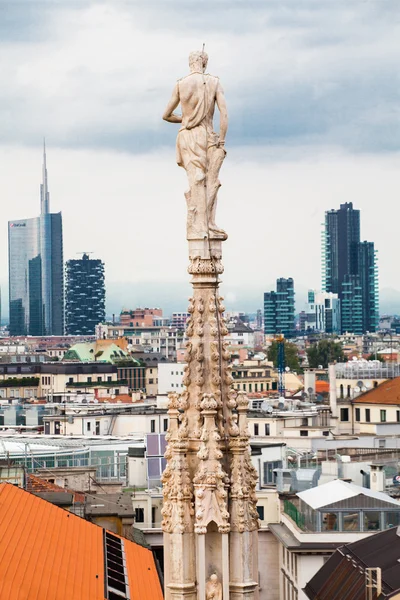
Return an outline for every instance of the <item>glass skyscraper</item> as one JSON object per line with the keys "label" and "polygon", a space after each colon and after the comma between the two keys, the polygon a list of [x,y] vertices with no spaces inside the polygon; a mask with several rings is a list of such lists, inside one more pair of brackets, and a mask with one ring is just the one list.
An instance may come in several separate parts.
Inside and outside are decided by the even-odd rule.
{"label": "glass skyscraper", "polygon": [[98,259],[90,259],[87,253],[83,255],[82,259],[73,259],[66,262],[66,333],[70,335],[94,335],[96,325],[105,321],[105,296],[104,263]]}
{"label": "glass skyscraper", "polygon": [[378,324],[378,274],[376,260],[376,255],[373,242],[360,242],[360,211],[353,208],[353,203],[340,204],[340,209],[327,211],[325,215],[325,229],[323,243],[323,289],[327,292],[338,293],[341,303],[341,332],[349,332],[357,334],[376,331]]}
{"label": "glass skyscraper", "polygon": [[62,219],[61,213],[50,213],[50,201],[47,176],[46,153],[44,148],[43,163],[43,176],[40,190],[41,202],[41,215],[35,218],[12,221],[8,223],[10,335],[31,335],[35,336],[52,335],[62,335],[64,331],[64,297]]}
{"label": "glass skyscraper", "polygon": [[264,294],[264,333],[268,335],[273,335],[281,333],[287,338],[295,336],[295,317],[294,282],[292,278],[278,278],[277,283],[276,292],[272,291]]}

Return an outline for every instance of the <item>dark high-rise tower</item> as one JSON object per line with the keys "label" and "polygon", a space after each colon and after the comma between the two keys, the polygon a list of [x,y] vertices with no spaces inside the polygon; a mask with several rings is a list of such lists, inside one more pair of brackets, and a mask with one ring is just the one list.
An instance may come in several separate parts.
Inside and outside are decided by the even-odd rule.
{"label": "dark high-rise tower", "polygon": [[50,213],[50,200],[47,179],[46,151],[44,146],[43,159],[43,179],[40,187],[41,213],[39,217],[9,222],[9,291],[10,313],[10,335],[62,335],[64,331],[64,304],[62,217],[61,213]]}
{"label": "dark high-rise tower", "polygon": [[341,288],[346,275],[351,274],[355,274],[355,263],[356,253],[355,246],[360,240],[360,211],[353,209],[353,203],[347,203],[340,205],[340,210],[335,210],[327,211],[325,217],[325,238],[324,251],[325,267],[323,277],[324,291],[341,294]]}
{"label": "dark high-rise tower", "polygon": [[89,258],[88,254],[83,254],[82,259],[75,259],[67,261],[66,266],[66,333],[72,335],[93,335],[95,332],[95,326],[105,320],[105,294],[104,265],[101,260]]}
{"label": "dark high-rise tower", "polygon": [[325,215],[325,231],[323,251],[323,289],[328,292],[338,293],[342,306],[342,332],[348,331],[357,334],[376,331],[378,323],[378,312],[377,267],[373,242],[360,242],[360,211],[353,208],[353,203],[340,204],[340,209],[327,211]]}

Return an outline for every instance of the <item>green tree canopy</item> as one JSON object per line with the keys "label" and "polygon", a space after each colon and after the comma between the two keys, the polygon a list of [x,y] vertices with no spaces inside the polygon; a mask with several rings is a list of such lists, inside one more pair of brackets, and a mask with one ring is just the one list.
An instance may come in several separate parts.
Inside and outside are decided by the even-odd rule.
{"label": "green tree canopy", "polygon": [[323,339],[312,345],[306,350],[310,369],[311,368],[317,368],[321,365],[324,369],[328,367],[329,363],[335,362],[345,362],[345,357],[342,346],[340,343],[327,339]]}
{"label": "green tree canopy", "polygon": [[[298,349],[296,345],[292,343],[285,340],[284,342],[285,350],[285,367],[289,367],[291,370],[298,371],[300,368],[300,364],[299,360]],[[274,340],[268,348],[267,353],[268,360],[273,362],[275,368],[278,366],[278,343]]]}

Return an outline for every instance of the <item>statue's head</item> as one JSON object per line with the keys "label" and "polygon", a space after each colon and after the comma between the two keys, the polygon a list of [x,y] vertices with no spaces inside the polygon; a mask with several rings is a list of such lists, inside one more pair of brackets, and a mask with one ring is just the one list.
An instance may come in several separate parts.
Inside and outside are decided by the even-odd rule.
{"label": "statue's head", "polygon": [[216,574],[212,574],[210,577],[210,581],[213,583],[217,583],[218,581],[218,576]]}
{"label": "statue's head", "polygon": [[189,56],[189,66],[191,71],[197,71],[204,72],[207,66],[208,60],[208,54],[203,51],[192,51]]}

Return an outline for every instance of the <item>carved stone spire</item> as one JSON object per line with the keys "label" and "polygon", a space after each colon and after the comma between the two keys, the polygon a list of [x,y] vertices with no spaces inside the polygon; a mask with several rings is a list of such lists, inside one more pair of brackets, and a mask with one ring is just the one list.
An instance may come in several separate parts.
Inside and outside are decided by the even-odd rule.
{"label": "carved stone spire", "polygon": [[[188,208],[189,272],[193,289],[188,308],[187,337],[183,394],[169,394],[169,419],[168,444],[166,454],[167,466],[163,475],[163,517],[165,572],[165,600],[205,600],[214,596],[219,600],[258,600],[257,528],[258,524],[255,489],[257,474],[251,462],[247,417],[248,399],[233,389],[228,345],[223,338],[229,333],[223,315],[225,308],[219,293],[219,276],[223,273],[222,256],[222,242],[228,236],[215,225],[216,196],[219,186],[218,173],[225,155],[223,145],[212,132],[210,115],[205,113],[208,126],[192,125],[190,110],[197,117],[203,113],[191,105],[190,101],[202,103],[204,98],[204,80],[197,72],[195,77],[186,77],[184,85],[181,81],[163,118],[183,125],[178,136],[178,150],[189,176],[190,191],[186,193]],[[222,90],[216,78],[206,80],[206,94],[225,110]],[[179,101],[179,92],[193,84],[192,94],[186,94],[182,118],[172,112]]]}

